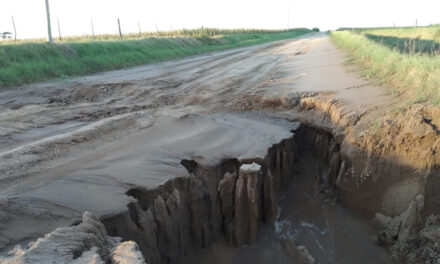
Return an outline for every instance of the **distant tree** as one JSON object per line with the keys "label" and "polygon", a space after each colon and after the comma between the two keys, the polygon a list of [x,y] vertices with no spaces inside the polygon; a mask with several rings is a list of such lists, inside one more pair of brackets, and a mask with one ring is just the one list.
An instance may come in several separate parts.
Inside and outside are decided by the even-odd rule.
{"label": "distant tree", "polygon": [[12,33],[10,32],[0,32],[0,39],[11,39],[12,37]]}
{"label": "distant tree", "polygon": [[319,32],[321,30],[318,28],[313,28],[312,30],[316,32]]}

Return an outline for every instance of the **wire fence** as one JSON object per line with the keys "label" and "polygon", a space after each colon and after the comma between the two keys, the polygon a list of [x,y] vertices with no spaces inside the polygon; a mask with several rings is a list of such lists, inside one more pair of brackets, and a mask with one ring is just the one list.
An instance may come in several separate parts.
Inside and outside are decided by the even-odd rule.
{"label": "wire fence", "polygon": [[[95,32],[94,19],[90,19],[90,31],[81,35],[73,36],[64,35],[62,31],[62,22],[60,18],[56,18],[56,27],[57,36],[53,37],[53,42],[67,42],[90,41],[110,41],[134,39],[139,39],[151,37],[194,37],[198,38],[203,37],[212,37],[235,34],[249,34],[272,33],[278,33],[288,31],[284,29],[277,30],[259,29],[224,29],[207,27],[201,26],[197,28],[191,29],[160,30],[159,25],[155,25],[156,31],[143,31],[140,22],[137,23],[138,27],[138,32],[136,33],[123,31],[123,21],[119,18],[115,20],[114,26],[117,34],[96,34]],[[12,17],[11,22],[12,20],[14,32],[0,32],[0,43],[5,44],[14,44],[34,42],[36,43],[47,42],[47,38],[21,39],[17,38],[19,32],[15,26],[14,18]],[[292,28],[291,30],[296,30]]]}
{"label": "wire fence", "polygon": [[[95,34],[93,19],[91,19],[90,26],[90,33],[86,33],[82,35],[74,36],[63,36],[59,19],[57,19],[57,25],[58,37],[53,39],[54,42],[91,41],[96,40],[100,41],[124,39],[131,39],[151,37],[213,37],[220,35],[241,34],[277,33],[288,31],[286,30],[251,29],[225,29],[205,27],[202,26],[194,29],[185,29],[185,28],[174,30],[161,30],[157,27],[156,31],[142,31],[139,23],[139,33],[124,33],[121,24],[121,20],[117,19],[116,25],[117,25],[118,34]],[[18,43],[29,42],[46,42],[47,38],[23,39],[16,39],[17,33],[9,32],[0,32],[0,38],[5,42],[14,42]]]}
{"label": "wire fence", "polygon": [[[134,39],[150,37],[214,37],[218,35],[239,34],[245,34],[274,33],[278,33],[290,30],[289,23],[286,30],[245,29],[224,29],[205,27],[202,26],[198,28],[188,29],[183,28],[176,30],[170,29],[172,30],[159,30],[159,26],[156,22],[155,27],[155,31],[142,31],[141,24],[139,21],[137,22],[138,32],[123,32],[123,21],[119,18],[115,19],[115,23],[114,26],[117,34],[95,34],[95,28],[94,19],[90,18],[90,29],[85,31],[83,34],[72,36],[64,35],[62,31],[62,21],[58,16],[56,19],[56,25],[51,23],[51,18],[49,4],[49,0],[45,0],[47,20],[47,38],[21,39],[17,37],[20,33],[17,29],[13,15],[11,18],[13,32],[8,31],[2,32],[0,27],[0,39],[3,44],[35,42],[64,42],[87,41],[104,41],[111,40]],[[59,33],[53,39],[52,35],[53,31]],[[57,28],[52,28],[53,26]]]}

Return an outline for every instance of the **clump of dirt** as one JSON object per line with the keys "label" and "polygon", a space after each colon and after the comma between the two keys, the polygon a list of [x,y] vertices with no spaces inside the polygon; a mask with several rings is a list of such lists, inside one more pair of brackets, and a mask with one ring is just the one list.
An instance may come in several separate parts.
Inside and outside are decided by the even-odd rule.
{"label": "clump of dirt", "polygon": [[137,244],[132,241],[121,242],[120,238],[108,236],[104,226],[97,217],[86,211],[78,225],[67,227],[58,228],[52,232],[38,239],[34,242],[29,243],[27,247],[17,246],[4,257],[0,256],[0,263],[109,263],[120,264],[124,263],[141,264],[145,262]]}
{"label": "clump of dirt", "polygon": [[401,263],[440,263],[440,215],[430,215],[427,219],[423,228],[416,233],[411,237],[405,240],[395,244],[391,249],[393,253],[392,255],[396,262]]}
{"label": "clump of dirt", "polygon": [[388,247],[390,249],[392,258],[395,263],[438,263],[440,260],[440,245],[438,242],[440,239],[440,215],[430,215],[424,222],[421,213],[424,206],[424,201],[423,196],[419,195],[402,214],[393,218],[386,217],[377,213],[375,218],[375,222],[386,226],[375,239],[378,244]]}
{"label": "clump of dirt", "polygon": [[296,94],[292,94],[288,96],[282,95],[273,95],[269,96],[267,95],[251,94],[247,94],[242,96],[233,102],[231,108],[236,111],[244,111],[257,110],[268,109],[283,110],[292,109],[295,105],[295,100],[298,95]]}
{"label": "clump of dirt", "polygon": [[128,82],[122,82],[120,83],[112,83],[96,84],[89,86],[81,85],[79,84],[75,86],[69,91],[68,95],[62,95],[53,97],[49,99],[49,103],[57,103],[70,104],[82,102],[97,102],[110,97],[116,92],[121,92],[125,88],[135,84]]}

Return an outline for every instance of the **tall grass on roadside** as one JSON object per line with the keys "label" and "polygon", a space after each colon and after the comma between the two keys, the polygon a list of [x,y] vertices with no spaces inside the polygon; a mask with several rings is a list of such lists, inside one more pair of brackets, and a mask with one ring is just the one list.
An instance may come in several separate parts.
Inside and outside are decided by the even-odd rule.
{"label": "tall grass on roadside", "polygon": [[361,29],[356,29],[355,31],[365,34],[366,37],[389,47],[392,49],[395,48],[402,52],[413,54],[418,53],[422,53],[432,55],[440,55],[440,26],[430,26],[426,27],[421,27],[391,28]]}
{"label": "tall grass on roadside", "polygon": [[440,25],[431,25],[433,26],[417,27],[384,28],[362,28],[340,29],[343,30],[363,34],[370,39],[387,46],[392,49],[395,48],[402,52],[413,54],[416,53],[423,53],[431,55],[440,55]]}
{"label": "tall grass on roadside", "polygon": [[367,33],[369,34],[365,34],[366,37],[378,43],[386,46],[392,49],[397,49],[399,52],[406,53],[413,55],[416,55],[417,53],[421,53],[434,56],[440,55],[440,43],[433,40],[416,39],[403,37],[402,38],[389,36],[377,35],[371,34]]}
{"label": "tall grass on roadside", "polygon": [[0,87],[19,85],[36,81],[75,75],[88,74],[106,70],[122,68],[137,65],[177,58],[209,51],[225,49],[296,37],[312,31],[306,29],[294,29],[289,31],[236,34],[230,34],[218,37],[200,37],[196,38],[186,37],[175,38],[171,37],[149,38],[133,40],[111,41],[76,42],[61,44],[39,43],[30,43],[11,45],[0,45]]}
{"label": "tall grass on roadside", "polygon": [[437,26],[420,27],[416,27],[394,28],[386,28],[366,29],[358,30],[364,33],[371,34],[379,36],[385,36],[401,38],[405,38],[425,40],[430,40],[440,42],[440,26],[436,25]]}
{"label": "tall grass on roadside", "polygon": [[338,46],[348,52],[350,59],[362,67],[364,77],[373,79],[392,88],[397,93],[406,96],[411,104],[418,102],[436,105],[440,105],[440,57],[414,53],[416,54],[401,53],[398,49],[393,49],[369,39],[365,35],[354,32],[344,31],[331,32],[331,40]]}

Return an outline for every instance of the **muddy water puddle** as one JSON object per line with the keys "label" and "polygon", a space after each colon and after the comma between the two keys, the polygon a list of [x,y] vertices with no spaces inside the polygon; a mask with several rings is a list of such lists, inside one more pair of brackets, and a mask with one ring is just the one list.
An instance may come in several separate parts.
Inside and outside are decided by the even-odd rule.
{"label": "muddy water puddle", "polygon": [[298,253],[294,248],[298,246],[305,246],[316,263],[345,263],[349,264],[356,263],[390,263],[389,256],[385,249],[373,243],[372,238],[376,231],[369,225],[367,220],[331,201],[325,201],[319,193],[315,183],[321,169],[318,161],[305,151],[305,155],[302,159],[292,184],[282,195],[277,218],[273,226],[261,226],[256,244],[239,248],[230,248],[224,240],[219,241],[210,247],[202,250],[189,258],[187,263],[199,263],[228,264],[249,263],[256,264],[271,263],[275,264],[302,263],[298,257]]}

